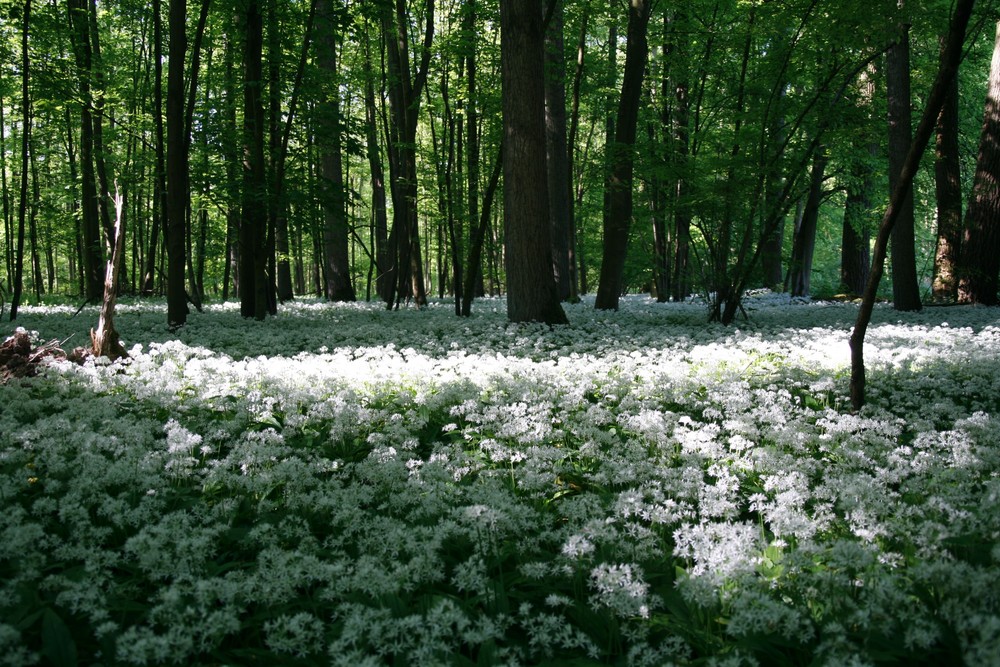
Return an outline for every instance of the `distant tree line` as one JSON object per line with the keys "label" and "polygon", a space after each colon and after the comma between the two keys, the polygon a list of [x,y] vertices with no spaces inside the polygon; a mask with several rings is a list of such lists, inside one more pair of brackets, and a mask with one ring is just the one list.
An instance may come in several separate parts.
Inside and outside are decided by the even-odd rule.
{"label": "distant tree line", "polygon": [[[0,0],[0,150],[2,294],[15,318],[19,304],[50,294],[98,301],[104,292],[105,265],[122,229],[121,293],[167,296],[169,325],[179,327],[206,298],[239,299],[244,317],[263,318],[297,295],[315,294],[331,300],[380,299],[390,308],[425,305],[430,296],[454,298],[456,314],[468,315],[476,295],[507,293],[511,320],[565,321],[560,303],[593,292],[597,309],[616,309],[623,293],[646,291],[662,302],[705,294],[712,318],[727,324],[739,315],[745,290],[762,286],[799,295],[862,295],[869,276],[873,237],[904,163],[956,8],[951,0],[900,3],[734,0],[597,2],[444,0],[163,0],[99,3],[94,0]],[[990,60],[999,13],[994,1],[979,0],[972,11],[957,76],[950,81],[926,156],[904,198],[892,233],[888,276],[896,309],[914,310],[929,302],[996,304],[1000,246],[996,179],[1000,176],[1000,62]]]}

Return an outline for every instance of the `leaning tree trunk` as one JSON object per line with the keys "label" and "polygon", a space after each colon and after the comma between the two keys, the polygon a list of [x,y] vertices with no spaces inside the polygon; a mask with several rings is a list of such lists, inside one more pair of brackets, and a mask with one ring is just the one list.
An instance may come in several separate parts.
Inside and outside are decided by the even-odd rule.
{"label": "leaning tree trunk", "polygon": [[1000,174],[1000,23],[998,23],[996,40],[992,60],[975,177],[966,215],[965,236],[962,246],[958,295],[960,303],[975,303],[992,306],[998,304],[998,272],[1000,268],[1000,189],[997,185]]}
{"label": "leaning tree trunk", "polygon": [[866,332],[871,318],[877,291],[883,272],[889,237],[899,216],[904,198],[910,189],[921,158],[933,131],[936,118],[944,101],[950,81],[956,76],[974,0],[958,0],[953,15],[945,47],[942,52],[939,70],[924,112],[901,170],[900,176],[892,193],[876,239],[871,270],[857,319],[850,338],[851,362],[850,397],[853,409],[858,410],[864,405],[866,378],[863,349]]}

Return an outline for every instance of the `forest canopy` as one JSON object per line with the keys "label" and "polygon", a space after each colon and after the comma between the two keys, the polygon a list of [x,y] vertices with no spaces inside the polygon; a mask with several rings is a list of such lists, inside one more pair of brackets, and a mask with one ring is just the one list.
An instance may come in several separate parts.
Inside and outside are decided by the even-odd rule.
{"label": "forest canopy", "polygon": [[[860,295],[868,275],[872,237],[938,67],[939,54],[955,8],[948,0],[901,3],[727,0],[539,3],[522,24],[535,27],[545,98],[522,113],[545,115],[543,175],[520,179],[529,164],[506,147],[515,172],[502,170],[505,124],[504,90],[539,74],[502,72],[501,15],[496,4],[472,0],[253,0],[37,3],[0,0],[0,176],[2,180],[2,294],[14,317],[22,300],[99,299],[114,240],[115,196],[122,197],[123,254],[117,290],[126,294],[168,296],[170,325],[184,324],[190,306],[238,297],[244,316],[262,318],[293,297],[315,293],[330,300],[381,299],[389,306],[425,305],[429,295],[454,297],[456,312],[468,314],[473,297],[507,292],[514,236],[506,223],[512,187],[531,194],[530,228],[547,231],[532,263],[550,265],[558,301],[596,292],[596,307],[615,309],[621,294],[647,292],[663,302],[710,294],[711,317],[730,322],[746,289],[765,287],[799,296]],[[996,303],[996,268],[975,252],[997,245],[994,222],[971,244],[973,189],[981,151],[996,6],[978,2],[967,31],[962,62],[912,190],[912,203],[895,233],[883,295],[909,310],[929,300]],[[992,278],[992,284],[960,290],[962,275]]]}

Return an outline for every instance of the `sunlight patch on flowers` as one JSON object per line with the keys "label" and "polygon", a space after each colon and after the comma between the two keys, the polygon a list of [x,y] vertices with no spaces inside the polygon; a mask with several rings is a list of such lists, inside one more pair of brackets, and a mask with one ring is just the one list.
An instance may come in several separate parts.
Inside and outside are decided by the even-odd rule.
{"label": "sunlight patch on flowers", "polygon": [[[967,307],[904,314],[878,307],[868,337],[870,404],[854,415],[846,400],[849,363],[847,340],[856,310],[849,304],[794,302],[780,295],[758,294],[747,298],[749,317],[732,328],[705,325],[704,306],[625,298],[620,313],[596,312],[588,302],[566,307],[573,326],[509,325],[502,300],[483,300],[472,318],[458,319],[443,301],[424,311],[385,312],[376,304],[289,303],[265,322],[245,321],[231,304],[210,306],[174,335],[166,332],[163,305],[124,302],[116,319],[132,358],[123,362],[52,363],[39,378],[0,384],[0,649],[10,664],[38,665],[69,645],[83,661],[117,665],[204,664],[475,664],[528,665],[568,658],[629,665],[765,663],[775,649],[794,664],[887,664],[915,658],[991,665],[1000,632],[1000,310]],[[69,309],[27,307],[18,321],[40,339],[79,340],[90,326]]]}

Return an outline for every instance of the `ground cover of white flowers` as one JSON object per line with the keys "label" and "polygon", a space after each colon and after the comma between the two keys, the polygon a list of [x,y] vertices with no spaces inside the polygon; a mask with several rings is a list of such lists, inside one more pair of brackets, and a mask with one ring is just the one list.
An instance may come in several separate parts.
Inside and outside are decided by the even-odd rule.
{"label": "ground cover of white flowers", "polygon": [[[472,319],[458,319],[446,302],[421,311],[384,312],[378,304],[289,303],[265,322],[243,320],[234,304],[211,306],[176,334],[167,333],[163,304],[120,303],[117,323],[132,359],[114,364],[53,362],[39,376],[0,385],[0,663],[10,665],[770,665],[998,664],[1000,654],[1000,309],[932,307],[913,315],[879,307],[868,335],[869,405],[854,415],[847,404],[848,343],[857,305],[795,302],[765,293],[747,299],[748,318],[729,328],[707,324],[704,304],[657,304],[645,297],[626,298],[619,313],[595,313],[590,302],[568,307],[570,327],[509,326],[502,300],[477,301]],[[68,347],[85,344],[97,311],[23,307],[17,324]]]}

